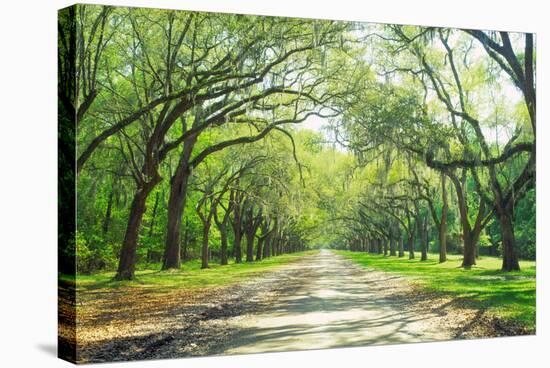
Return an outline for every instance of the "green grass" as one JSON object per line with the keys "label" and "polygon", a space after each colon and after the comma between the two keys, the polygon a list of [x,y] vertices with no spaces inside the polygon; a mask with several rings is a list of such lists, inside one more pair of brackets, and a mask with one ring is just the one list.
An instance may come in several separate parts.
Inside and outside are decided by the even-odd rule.
{"label": "green grass", "polygon": [[[118,282],[112,280],[116,272],[104,272],[91,275],[77,275],[76,280],[77,291],[93,291],[123,288],[127,287],[140,288],[149,288],[160,292],[183,288],[189,289],[211,287],[226,285],[243,281],[254,275],[267,271],[271,271],[281,266],[299,259],[304,256],[314,254],[319,251],[306,251],[290,254],[286,254],[268,258],[258,262],[244,262],[240,264],[233,263],[223,266],[211,263],[209,269],[201,269],[201,260],[195,260],[183,263],[181,269],[177,270],[159,271],[161,265],[151,265],[147,268],[136,271],[136,279],[132,281],[124,281]],[[75,278],[71,276],[62,275],[61,279],[70,282]]]}
{"label": "green grass", "polygon": [[498,258],[485,256],[477,260],[477,265],[468,270],[461,268],[462,256],[449,254],[447,262],[439,264],[437,255],[431,254],[428,261],[410,260],[406,257],[401,258],[346,251],[338,251],[339,254],[346,256],[360,265],[398,274],[405,276],[428,290],[443,293],[452,297],[461,298],[477,307],[487,308],[487,311],[499,317],[519,322],[529,329],[535,330],[536,296],[536,269],[534,261],[520,261],[521,272],[504,272],[500,271],[502,261]]}

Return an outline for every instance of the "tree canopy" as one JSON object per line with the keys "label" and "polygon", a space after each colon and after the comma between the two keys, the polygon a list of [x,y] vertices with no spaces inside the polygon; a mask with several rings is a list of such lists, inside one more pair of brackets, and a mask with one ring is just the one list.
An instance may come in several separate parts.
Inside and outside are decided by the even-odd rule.
{"label": "tree canopy", "polygon": [[378,25],[350,22],[84,5],[62,11],[59,24],[59,110],[76,122],[77,230],[75,249],[79,272],[88,273],[103,269],[117,270],[116,280],[134,279],[136,268],[156,263],[162,269],[178,268],[187,260],[200,257],[203,269],[211,262],[251,262],[287,252],[324,247],[383,253],[388,256],[415,258],[419,251],[421,262],[437,251],[440,262],[445,262],[447,252],[463,253],[463,267],[471,268],[482,253],[502,256],[502,270],[519,270],[518,258],[535,258],[535,147],[536,125],[535,46],[532,34],[412,26]]}

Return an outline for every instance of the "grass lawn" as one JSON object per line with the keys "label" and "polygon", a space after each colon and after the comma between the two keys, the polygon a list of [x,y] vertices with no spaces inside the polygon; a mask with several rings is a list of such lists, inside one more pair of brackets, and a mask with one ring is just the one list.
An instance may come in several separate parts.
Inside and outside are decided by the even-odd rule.
{"label": "grass lawn", "polygon": [[448,255],[448,261],[442,264],[438,264],[438,254],[429,254],[429,260],[421,262],[418,258],[410,261],[407,257],[400,258],[346,251],[337,251],[342,255],[365,267],[370,267],[388,272],[397,273],[410,279],[415,283],[429,290],[444,293],[453,297],[462,298],[479,307],[487,308],[489,312],[499,317],[518,321],[530,329],[535,329],[536,294],[535,283],[536,268],[534,261],[520,261],[521,272],[501,272],[501,258],[484,256],[477,260],[477,265],[470,270],[466,270],[460,267],[462,260],[462,255]]}
{"label": "grass lawn", "polygon": [[[89,275],[77,275],[76,280],[77,291],[98,291],[104,289],[113,289],[130,287],[137,288],[146,288],[161,292],[181,288],[192,289],[226,285],[243,281],[256,274],[267,271],[271,271],[286,264],[297,260],[304,256],[314,254],[319,251],[314,250],[271,257],[258,262],[236,264],[232,262],[227,266],[211,263],[209,269],[201,269],[201,260],[195,260],[183,263],[181,269],[177,270],[160,271],[160,264],[149,265],[144,269],[136,270],[136,280],[116,282],[112,280],[116,272],[105,272]],[[62,279],[68,282],[72,281],[75,277],[62,275]]]}

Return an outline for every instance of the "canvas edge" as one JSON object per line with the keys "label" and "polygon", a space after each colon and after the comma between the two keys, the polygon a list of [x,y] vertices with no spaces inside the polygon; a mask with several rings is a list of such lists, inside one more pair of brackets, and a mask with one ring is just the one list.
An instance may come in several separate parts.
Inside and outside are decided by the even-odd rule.
{"label": "canvas edge", "polygon": [[[70,50],[74,50],[77,23],[75,21],[79,6],[75,4],[57,10],[58,27],[57,31],[58,101],[57,107],[58,129],[58,239],[58,342],[57,356],[61,359],[76,364],[77,360],[76,329],[76,208],[76,182],[75,178],[76,166],[76,116],[69,106],[75,106],[74,73],[75,53],[63,48],[62,43],[66,40]],[[68,71],[65,66],[71,66]]]}

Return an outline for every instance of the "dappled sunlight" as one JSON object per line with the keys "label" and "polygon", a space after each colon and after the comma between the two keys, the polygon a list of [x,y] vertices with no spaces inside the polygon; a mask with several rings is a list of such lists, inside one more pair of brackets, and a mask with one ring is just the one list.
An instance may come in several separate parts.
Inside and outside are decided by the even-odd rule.
{"label": "dappled sunlight", "polygon": [[282,294],[267,307],[265,311],[238,322],[238,327],[242,330],[224,353],[244,353],[327,348],[334,347],[444,340],[453,338],[452,329],[442,329],[437,322],[438,314],[431,312],[420,312],[411,306],[407,307],[407,300],[390,299],[384,296],[387,291],[396,292],[395,282],[406,288],[404,280],[373,271],[365,272],[327,250],[323,250],[318,257],[312,258],[302,266],[303,270],[300,279],[296,281],[301,286]]}
{"label": "dappled sunlight", "polygon": [[[515,319],[523,323],[530,328],[534,328],[536,304],[536,286],[535,261],[521,261],[522,272],[505,272],[495,269],[500,263],[500,259],[493,257],[483,257],[477,260],[477,265],[468,270],[460,267],[461,256],[451,255],[446,263],[439,264],[434,261],[422,262],[355,252],[339,252],[367,268],[373,268],[405,276],[413,279],[423,287],[458,298],[462,298],[464,302],[483,307],[498,316]],[[437,255],[431,255],[434,259]]]}

